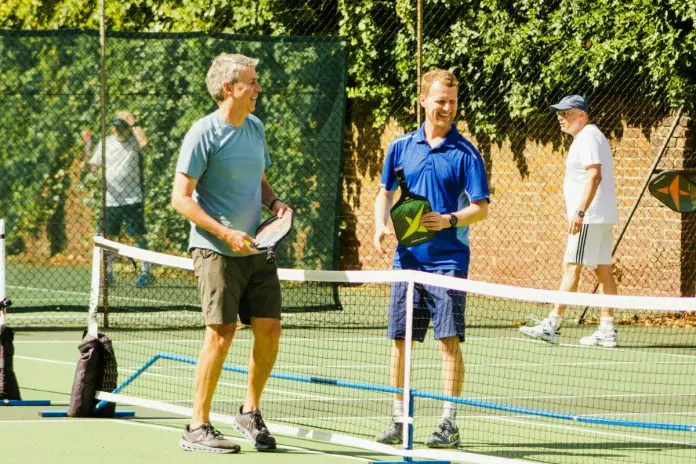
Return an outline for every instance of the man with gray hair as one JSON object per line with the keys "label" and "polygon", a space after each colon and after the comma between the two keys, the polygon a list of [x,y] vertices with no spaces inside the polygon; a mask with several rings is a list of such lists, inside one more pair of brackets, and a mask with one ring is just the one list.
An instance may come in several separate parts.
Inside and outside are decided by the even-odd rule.
{"label": "man with gray hair", "polygon": [[[573,292],[577,290],[583,266],[593,270],[602,286],[602,293],[612,295],[617,295],[617,286],[613,275],[612,256],[612,228],[618,221],[618,209],[615,188],[612,152],[608,140],[596,125],[589,123],[589,105],[581,95],[570,95],[550,107],[556,114],[561,131],[574,137],[566,161],[566,170],[564,180],[564,195],[566,204],[568,232],[566,250],[563,262],[563,274],[560,290]],[[555,305],[547,317],[534,326],[524,326],[519,328],[524,335],[557,345],[560,335],[560,328],[565,311],[564,305]],[[613,310],[609,308],[602,308],[599,327],[593,334],[580,339],[580,345],[612,348],[617,346],[617,333],[614,327]]]}
{"label": "man with gray hair", "polygon": [[276,266],[251,246],[252,236],[261,221],[261,207],[265,206],[280,218],[290,208],[276,196],[265,175],[265,169],[271,165],[263,124],[253,114],[261,87],[258,82],[256,68],[259,60],[236,54],[221,54],[213,60],[206,79],[208,91],[218,105],[217,110],[194,123],[184,138],[177,165],[172,194],[172,206],[191,223],[189,245],[197,277],[205,325],[205,336],[196,369],[192,420],[183,433],[180,443],[185,450],[235,454],[240,448],[211,425],[209,416],[212,399],[227,354],[234,336],[238,319],[251,327],[255,338],[250,354],[246,398],[237,415],[235,427],[259,450],[271,450],[276,448],[275,438],[270,435],[259,410],[261,395],[276,359],[280,334],[281,291]]}

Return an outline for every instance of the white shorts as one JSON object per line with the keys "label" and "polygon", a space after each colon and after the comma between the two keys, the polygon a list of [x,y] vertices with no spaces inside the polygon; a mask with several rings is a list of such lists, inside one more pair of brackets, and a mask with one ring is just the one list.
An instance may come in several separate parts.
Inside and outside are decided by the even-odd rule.
{"label": "white shorts", "polygon": [[587,267],[594,269],[599,265],[608,265],[612,264],[612,256],[613,236],[612,232],[613,224],[583,224],[580,233],[573,235],[568,235],[567,247],[564,257],[564,261],[570,263],[581,264]]}

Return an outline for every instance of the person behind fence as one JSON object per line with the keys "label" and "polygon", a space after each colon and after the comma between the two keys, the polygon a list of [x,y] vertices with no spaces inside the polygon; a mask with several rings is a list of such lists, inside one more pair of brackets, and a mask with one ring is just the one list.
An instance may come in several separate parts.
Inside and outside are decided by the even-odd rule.
{"label": "person behind fence", "polygon": [[[148,143],[144,130],[136,124],[134,116],[127,111],[118,111],[111,122],[113,133],[105,138],[106,213],[106,237],[117,238],[125,225],[125,234],[133,238],[137,247],[147,249],[146,229],[144,216],[143,159],[143,151]],[[149,263],[143,262],[136,284],[139,288],[152,284],[154,280]],[[102,145],[101,140],[97,145],[88,163],[90,170],[95,171],[102,165]],[[88,130],[84,135],[85,151],[89,153],[91,146],[92,135]],[[107,278],[110,282],[113,278],[113,260],[107,260]],[[98,225],[99,232],[103,233],[101,216]]]}
{"label": "person behind fence", "polygon": [[[570,95],[549,108],[555,111],[562,131],[574,137],[567,156],[564,183],[564,194],[566,207],[568,236],[563,263],[563,276],[559,290],[573,292],[577,290],[583,266],[592,269],[600,283],[604,294],[617,295],[617,286],[613,275],[612,256],[612,226],[618,223],[618,211],[614,180],[614,171],[611,147],[601,130],[589,121],[589,107],[584,98],[578,95]],[[561,323],[565,313],[564,305],[556,305],[545,319],[533,326],[524,326],[519,329],[525,335],[555,344],[559,341]],[[613,310],[602,308],[599,327],[593,334],[580,339],[579,344],[611,348],[617,346],[617,332],[614,327]]]}
{"label": "person behind fence", "polygon": [[[467,277],[470,255],[468,231],[470,225],[486,218],[488,213],[489,191],[483,160],[476,148],[459,133],[453,121],[457,112],[458,82],[452,72],[436,69],[423,75],[419,100],[425,112],[425,122],[416,130],[398,138],[389,145],[381,178],[381,187],[375,202],[375,222],[374,245],[379,252],[384,252],[382,245],[385,237],[392,234],[388,227],[389,213],[397,186],[395,169],[402,166],[408,188],[415,194],[422,195],[430,201],[433,211],[423,215],[419,223],[430,231],[437,231],[432,240],[408,248],[398,244],[393,260],[393,269],[411,269],[458,277]],[[464,363],[460,345],[464,338],[465,293],[424,285],[416,285],[414,299],[413,340],[423,342],[429,322],[432,318],[435,338],[442,356],[442,383],[445,396],[456,397],[460,395],[464,379]],[[403,387],[405,351],[406,283],[392,284],[387,335],[393,340],[391,368],[391,386]],[[442,416],[425,444],[430,447],[457,447],[459,443],[459,430],[456,424],[456,403],[444,400]],[[403,395],[395,395],[393,402],[393,421],[376,440],[387,444],[402,444],[403,418]]]}
{"label": "person behind fence", "polygon": [[194,123],[184,138],[176,169],[172,197],[172,206],[191,223],[189,245],[199,286],[202,309],[206,327],[195,376],[193,414],[190,422],[185,428],[180,443],[184,449],[213,452],[239,452],[239,447],[215,429],[210,422],[210,407],[224,361],[234,337],[238,318],[245,324],[250,324],[254,340],[250,355],[246,397],[235,417],[235,427],[259,450],[276,449],[276,442],[265,424],[259,409],[262,393],[276,359],[281,329],[281,292],[276,265],[251,247],[251,237],[260,223],[262,204],[280,217],[289,209],[275,194],[265,175],[265,169],[271,165],[262,122],[253,114],[261,88],[257,79],[257,59],[237,54],[222,54],[214,59],[207,73],[206,82],[208,90],[218,106],[217,110]]}

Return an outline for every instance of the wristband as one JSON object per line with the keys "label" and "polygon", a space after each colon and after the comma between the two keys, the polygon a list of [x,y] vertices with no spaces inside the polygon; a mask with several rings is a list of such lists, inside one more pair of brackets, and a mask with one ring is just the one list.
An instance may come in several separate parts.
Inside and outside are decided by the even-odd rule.
{"label": "wristband", "polygon": [[273,208],[273,205],[277,202],[282,201],[277,197],[269,203],[268,207],[272,212]]}

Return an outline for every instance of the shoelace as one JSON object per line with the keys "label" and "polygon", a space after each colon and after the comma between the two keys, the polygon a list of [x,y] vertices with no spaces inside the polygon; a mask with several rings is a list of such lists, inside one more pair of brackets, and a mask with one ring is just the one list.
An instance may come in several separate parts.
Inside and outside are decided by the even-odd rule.
{"label": "shoelace", "polygon": [[207,430],[207,432],[211,434],[215,439],[221,439],[225,436],[214,427],[210,424],[207,424],[207,428],[206,426],[204,426]]}
{"label": "shoelace", "polygon": [[438,427],[443,436],[445,436],[446,432],[447,434],[450,428],[451,429],[453,428],[450,423],[446,422],[443,421],[438,424]]}
{"label": "shoelace", "polygon": [[252,417],[256,429],[262,432],[266,432],[267,428],[261,416],[260,411],[259,412],[258,410],[253,413]]}

